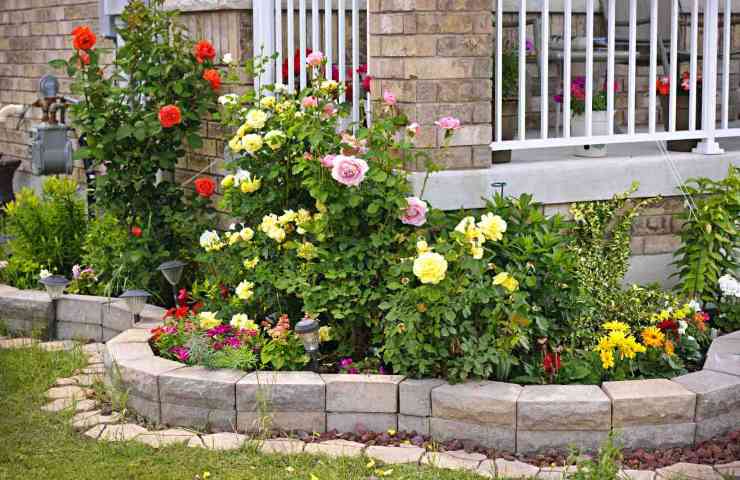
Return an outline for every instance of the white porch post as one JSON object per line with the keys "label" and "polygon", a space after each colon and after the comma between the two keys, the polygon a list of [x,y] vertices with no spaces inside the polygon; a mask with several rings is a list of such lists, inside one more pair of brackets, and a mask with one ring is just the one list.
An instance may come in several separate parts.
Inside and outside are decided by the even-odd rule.
{"label": "white porch post", "polygon": [[717,80],[717,55],[713,53],[718,50],[719,4],[719,0],[706,0],[704,12],[703,72],[702,79],[702,129],[707,137],[693,150],[697,153],[709,154],[720,154],[724,152],[716,141],[716,124]]}
{"label": "white porch post", "polygon": [[[267,57],[273,56],[275,49],[275,8],[273,2],[254,2],[253,7],[253,48],[254,58],[260,55]],[[255,88],[258,89],[261,84],[270,84],[274,82],[275,61],[272,60],[267,63],[265,71],[259,78],[255,79]],[[277,68],[283,68],[280,64]]]}

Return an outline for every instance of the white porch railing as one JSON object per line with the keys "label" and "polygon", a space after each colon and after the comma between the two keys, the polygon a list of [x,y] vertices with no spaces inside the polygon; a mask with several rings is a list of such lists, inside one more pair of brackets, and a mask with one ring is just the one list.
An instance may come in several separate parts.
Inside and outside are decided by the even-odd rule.
{"label": "white porch railing", "polygon": [[[659,0],[604,0],[607,20],[606,62],[607,66],[607,97],[608,135],[592,135],[594,70],[594,13],[596,0],[586,0],[586,23],[585,52],[578,52],[585,57],[585,136],[571,136],[571,112],[572,18],[572,0],[564,0],[564,15],[562,57],[563,66],[562,135],[552,138],[549,131],[548,67],[551,62],[549,48],[549,0],[538,0],[539,28],[542,44],[537,53],[540,72],[540,137],[526,138],[526,107],[524,99],[535,97],[538,92],[527,92],[526,77],[526,56],[527,0],[519,0],[518,31],[518,128],[513,140],[502,139],[503,28],[503,0],[495,0],[495,59],[494,78],[495,92],[494,142],[490,145],[493,151],[600,144],[641,142],[663,140],[701,139],[696,151],[706,154],[722,154],[716,138],[740,136],[740,128],[730,128],[729,120],[732,0],[691,0],[689,71],[689,129],[677,131],[676,120],[679,52],[678,48],[680,0],[671,0],[670,30],[669,91],[668,131],[656,128],[656,86],[659,51]],[[618,133],[614,126],[615,98],[614,88],[615,70],[616,2],[628,6],[628,19],[625,26],[630,34],[626,42],[628,71],[627,84],[627,122],[624,133]],[[637,34],[639,25],[649,23],[649,103],[648,132],[636,132]],[[698,36],[700,31],[699,16],[700,2],[703,7],[703,33],[701,98],[697,98],[697,76],[699,64]],[[637,14],[638,3],[649,6],[649,21],[638,21]],[[717,126],[717,101],[721,91],[721,120]],[[701,127],[697,128],[697,102],[701,102]],[[722,2],[723,36],[720,49],[720,6]],[[718,85],[718,59],[722,56],[721,81]]]}
{"label": "white porch railing", "polygon": [[[361,52],[367,48],[367,38],[362,38],[360,26],[361,11],[366,11],[367,0],[260,0],[253,3],[253,41],[255,55],[276,55],[276,60],[268,63],[267,69],[255,82],[256,86],[268,84],[285,85],[291,91],[307,86],[306,52],[308,48],[323,52],[327,59],[325,73],[326,79],[335,79],[341,84],[351,85],[351,99],[342,94],[339,99],[340,103],[351,102],[352,122],[359,122],[361,117],[361,103],[366,102],[366,120],[369,121],[369,99],[367,95],[363,95],[359,70],[361,63]],[[287,71],[283,72],[284,58],[287,58]],[[293,56],[297,50],[299,61],[294,63]],[[339,72],[334,75],[334,65]],[[308,28],[310,19],[310,39]],[[306,6],[310,2],[310,11]],[[298,18],[296,32],[296,14]],[[296,36],[298,45],[296,50]]]}

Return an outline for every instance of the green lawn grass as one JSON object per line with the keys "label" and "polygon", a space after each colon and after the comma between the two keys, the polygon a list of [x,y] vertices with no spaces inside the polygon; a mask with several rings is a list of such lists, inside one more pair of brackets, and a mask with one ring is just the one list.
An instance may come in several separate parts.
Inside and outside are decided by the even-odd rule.
{"label": "green lawn grass", "polygon": [[75,432],[67,423],[71,413],[45,413],[38,408],[44,404],[43,394],[58,377],[70,376],[84,361],[80,352],[44,352],[37,348],[16,350],[0,350],[0,480],[59,480],[152,479],[193,480],[209,471],[209,480],[244,479],[306,480],[367,479],[374,475],[384,479],[435,480],[474,480],[482,477],[460,472],[410,466],[383,467],[380,476],[375,468],[368,468],[366,458],[336,460],[306,455],[290,456],[260,455],[251,449],[229,452],[216,452],[182,446],[154,449],[136,442],[112,443],[94,441]]}

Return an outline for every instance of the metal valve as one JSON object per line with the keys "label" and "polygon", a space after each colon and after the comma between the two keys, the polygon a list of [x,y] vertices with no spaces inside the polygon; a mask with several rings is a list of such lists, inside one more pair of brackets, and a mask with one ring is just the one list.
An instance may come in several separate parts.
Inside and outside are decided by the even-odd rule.
{"label": "metal valve", "polygon": [[72,100],[59,95],[59,81],[54,75],[45,75],[39,81],[39,90],[40,98],[32,105],[42,109],[43,113],[41,123],[30,129],[29,133],[31,138],[30,150],[32,173],[37,175],[72,173],[74,146],[68,135],[70,129],[65,123],[66,107]]}

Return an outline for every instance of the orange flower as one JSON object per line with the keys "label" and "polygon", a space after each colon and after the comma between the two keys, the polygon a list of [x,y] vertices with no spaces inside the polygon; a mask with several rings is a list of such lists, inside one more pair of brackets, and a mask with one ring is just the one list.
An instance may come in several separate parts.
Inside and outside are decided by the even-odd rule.
{"label": "orange flower", "polygon": [[661,96],[665,96],[669,95],[670,91],[670,83],[668,77],[661,77],[656,80],[656,87],[657,91]]}
{"label": "orange flower", "polygon": [[206,198],[210,198],[215,191],[215,183],[212,179],[203,177],[204,178],[198,178],[194,183],[196,191],[200,196]]}
{"label": "orange flower", "polygon": [[73,45],[75,49],[80,50],[89,50],[95,45],[96,41],[96,36],[88,26],[78,26],[73,29],[71,33],[73,36]]}
{"label": "orange flower", "polygon": [[221,84],[221,79],[220,75],[218,71],[214,69],[206,69],[203,74],[203,79],[209,82],[212,90],[216,91],[220,88]]}
{"label": "orange flower", "polygon": [[215,49],[211,43],[205,40],[201,40],[196,43],[194,50],[194,54],[198,63],[202,63],[206,60],[213,60],[215,57]]}
{"label": "orange flower", "polygon": [[159,114],[159,120],[161,125],[165,128],[169,128],[180,123],[181,123],[181,113],[178,107],[174,105],[166,105],[160,109]]}
{"label": "orange flower", "polygon": [[674,343],[670,340],[666,340],[664,346],[665,351],[667,355],[672,356],[674,355],[675,349]]}

